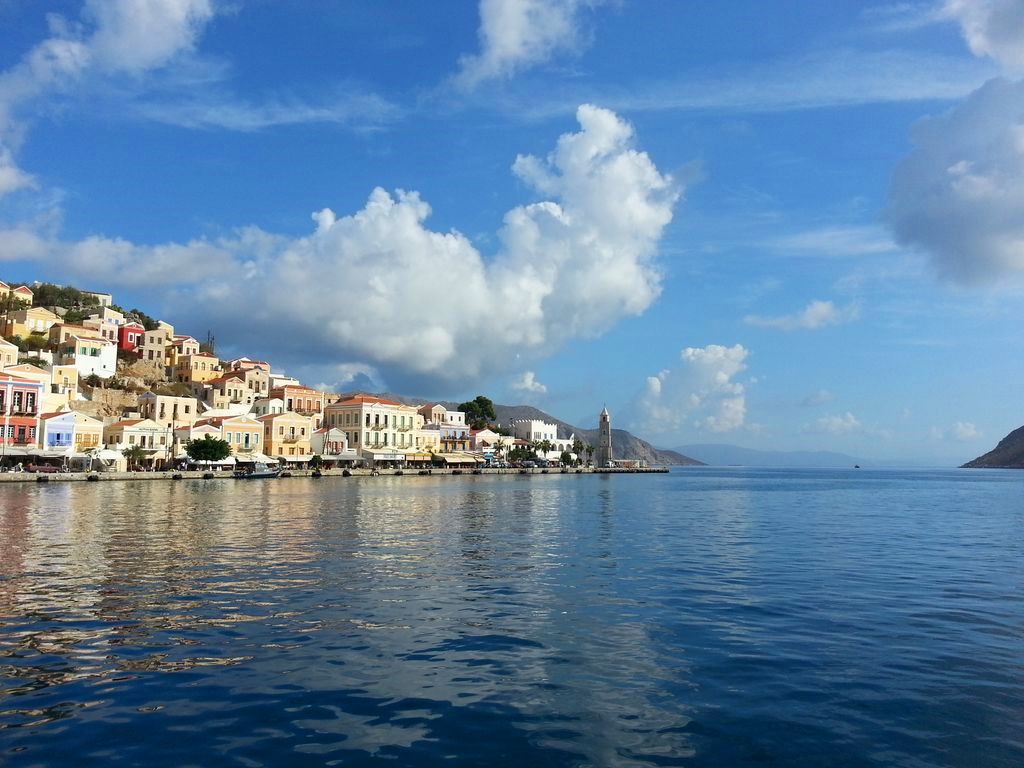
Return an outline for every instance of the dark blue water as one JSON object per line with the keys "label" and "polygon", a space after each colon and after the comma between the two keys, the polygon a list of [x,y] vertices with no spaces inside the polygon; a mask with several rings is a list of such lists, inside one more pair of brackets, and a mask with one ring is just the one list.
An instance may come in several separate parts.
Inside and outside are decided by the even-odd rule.
{"label": "dark blue water", "polygon": [[657,476],[418,477],[241,482],[119,483],[0,486],[0,764],[7,766],[519,765],[540,766],[1024,766],[1024,473],[992,471],[878,472],[699,470]]}

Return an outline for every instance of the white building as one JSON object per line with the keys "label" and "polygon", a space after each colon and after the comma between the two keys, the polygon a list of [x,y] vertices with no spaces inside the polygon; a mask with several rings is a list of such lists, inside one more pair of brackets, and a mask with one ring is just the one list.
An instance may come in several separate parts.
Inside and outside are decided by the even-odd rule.
{"label": "white building", "polygon": [[572,434],[565,438],[558,437],[558,428],[556,424],[534,419],[520,419],[511,422],[514,437],[534,444],[547,441],[553,448],[546,452],[538,451],[538,455],[550,459],[558,459],[562,451],[572,453],[576,435]]}
{"label": "white building", "polygon": [[105,339],[95,337],[72,335],[60,344],[56,364],[63,366],[72,366],[77,369],[80,378],[89,376],[94,374],[101,378],[110,378],[115,375],[117,362],[116,349],[116,344]]}

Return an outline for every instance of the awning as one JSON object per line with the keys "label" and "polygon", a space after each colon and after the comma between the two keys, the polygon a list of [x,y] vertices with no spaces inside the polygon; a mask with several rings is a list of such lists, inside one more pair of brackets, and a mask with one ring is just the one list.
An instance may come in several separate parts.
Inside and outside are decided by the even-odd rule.
{"label": "awning", "polygon": [[395,452],[376,452],[378,451],[364,449],[362,453],[363,458],[370,459],[376,461],[404,461],[406,458],[406,454]]}
{"label": "awning", "polygon": [[303,463],[311,461],[314,455],[309,455],[285,456],[279,456],[277,460],[282,460],[286,462],[290,462]]}
{"label": "awning", "polygon": [[189,460],[188,464],[199,466],[213,466],[236,465],[236,460],[234,456],[229,456],[224,459],[219,461],[209,461],[205,460],[197,461],[193,461]]}
{"label": "awning", "polygon": [[429,462],[432,458],[432,454],[428,453],[406,453],[406,461],[425,461]]}
{"label": "awning", "polygon": [[484,463],[484,459],[467,453],[458,452],[443,454],[436,454],[447,464],[471,464]]}

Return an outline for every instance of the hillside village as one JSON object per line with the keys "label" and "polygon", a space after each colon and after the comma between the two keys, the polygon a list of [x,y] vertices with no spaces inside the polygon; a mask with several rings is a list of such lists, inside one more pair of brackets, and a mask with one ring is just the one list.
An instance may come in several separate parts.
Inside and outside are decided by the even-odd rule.
{"label": "hillside village", "polygon": [[440,403],[407,404],[367,394],[322,392],[274,369],[270,362],[243,357],[221,360],[210,343],[177,332],[173,324],[116,305],[111,294],[40,283],[13,286],[0,281],[0,439],[0,468],[52,468],[92,470],[171,469],[188,464],[188,442],[208,437],[228,442],[230,454],[219,466],[274,463],[290,467],[472,467],[518,460],[575,464],[593,458],[595,449],[572,435],[559,437],[558,425],[537,419],[518,419],[505,426],[496,425],[490,401],[482,396],[453,410]]}

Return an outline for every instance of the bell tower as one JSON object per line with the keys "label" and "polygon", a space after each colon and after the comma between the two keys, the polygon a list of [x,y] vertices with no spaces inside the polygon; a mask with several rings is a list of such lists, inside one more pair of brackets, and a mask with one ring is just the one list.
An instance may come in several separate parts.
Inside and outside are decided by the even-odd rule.
{"label": "bell tower", "polygon": [[599,418],[599,429],[598,444],[596,452],[596,466],[599,468],[607,467],[613,461],[613,455],[611,437],[611,427],[610,416],[606,407],[602,411]]}

